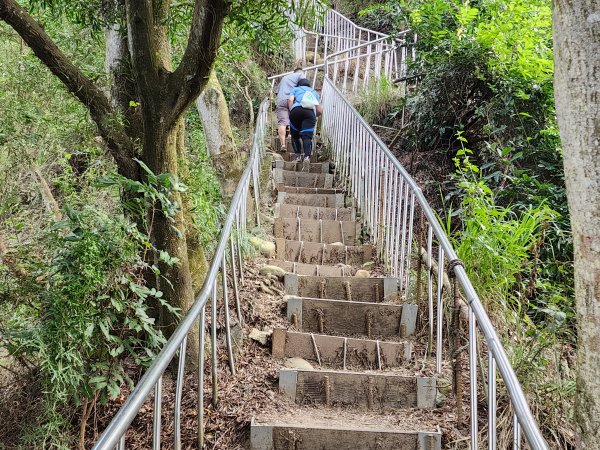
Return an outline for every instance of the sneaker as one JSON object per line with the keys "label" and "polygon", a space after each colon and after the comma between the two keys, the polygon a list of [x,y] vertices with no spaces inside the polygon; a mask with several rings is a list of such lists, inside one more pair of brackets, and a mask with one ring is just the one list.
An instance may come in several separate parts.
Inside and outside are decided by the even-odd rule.
{"label": "sneaker", "polygon": [[281,145],[280,152],[280,153],[284,153],[287,152],[287,148],[285,144],[283,145]]}
{"label": "sneaker", "polygon": [[310,157],[308,156],[307,155],[304,159],[304,163],[310,163]]}
{"label": "sneaker", "polygon": [[295,160],[295,162],[302,162],[302,156],[300,155],[296,155]]}

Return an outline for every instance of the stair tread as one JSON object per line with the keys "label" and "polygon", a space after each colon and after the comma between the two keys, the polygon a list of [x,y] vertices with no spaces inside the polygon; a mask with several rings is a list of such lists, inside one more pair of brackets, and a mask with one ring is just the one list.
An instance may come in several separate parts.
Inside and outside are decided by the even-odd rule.
{"label": "stair tread", "polygon": [[426,418],[430,415],[425,410],[415,409],[414,411],[404,410],[402,416],[374,412],[354,411],[349,408],[336,408],[335,414],[328,408],[316,406],[303,406],[299,405],[293,409],[285,410],[280,409],[273,413],[266,413],[258,415],[253,418],[253,424],[267,424],[275,426],[300,427],[314,429],[365,431],[380,431],[388,433],[416,433],[420,432],[431,433],[437,433],[437,425]]}
{"label": "stair tread", "polygon": [[329,276],[301,275],[289,273],[284,276],[284,286],[286,294],[310,298],[326,298],[348,300],[348,290],[350,290],[350,298],[355,301],[362,302],[385,303],[398,303],[401,298],[398,288],[399,282],[398,278],[382,277],[371,277],[367,278],[352,276]]}
{"label": "stair tread", "polygon": [[334,409],[323,407],[294,405],[293,408],[278,407],[270,411],[265,411],[251,419],[251,450],[289,449],[302,450],[365,450],[369,449],[386,450],[441,450],[441,434],[438,427],[439,419],[433,412],[421,409],[403,409],[401,414],[395,414],[359,411],[339,407]]}
{"label": "stair tread", "polygon": [[[304,171],[307,165],[302,162],[278,160],[274,161],[273,168],[275,168],[292,171]],[[330,165],[329,160],[324,162],[312,162],[308,165],[309,173],[329,173]]]}
{"label": "stair tread", "polygon": [[299,263],[285,260],[271,259],[268,264],[283,268],[287,273],[310,273],[314,274],[321,273],[334,273],[337,275],[352,275],[356,272],[355,268],[341,264],[337,265],[324,265],[303,263]]}
{"label": "stair tread", "polygon": [[410,375],[411,376],[389,373],[370,373],[351,371],[327,370],[299,370],[286,368],[279,371],[279,390],[286,398],[299,404],[322,404],[332,408],[339,406],[354,407],[365,410],[391,410],[411,408],[431,408],[435,406],[437,390],[437,382],[435,378]]}
{"label": "stair tread", "polygon": [[320,334],[343,336],[365,336],[369,335],[377,339],[384,339],[409,336],[414,334],[417,315],[417,304],[401,304],[362,302],[356,302],[348,300],[312,298],[287,296],[287,315],[290,322],[294,313],[298,320],[298,325],[301,331],[317,332],[321,328]]}
{"label": "stair tread", "polygon": [[355,208],[334,208],[285,204],[275,203],[273,206],[275,217],[287,218],[289,217],[296,218],[294,217],[309,218],[315,220],[323,219],[334,220],[356,220]]}
{"label": "stair tread", "polygon": [[349,245],[333,243],[329,244],[314,242],[300,241],[280,238],[276,238],[276,259],[313,264],[330,265],[333,260],[348,265],[363,265],[364,263],[372,261],[375,251],[373,246],[369,244],[355,245]]}
{"label": "stair tread", "polygon": [[363,244],[349,245],[342,243],[323,243],[304,241],[300,241],[296,239],[280,239],[288,243],[297,243],[304,242],[305,245],[318,246],[319,248],[323,246],[330,248],[330,247],[343,249],[344,247],[353,248],[361,248],[366,246],[369,247],[374,247],[370,244]]}
{"label": "stair tread", "polygon": [[[296,157],[296,154],[292,152],[287,152],[283,153],[279,153],[279,154],[283,159],[284,161],[289,162],[294,161]],[[317,163],[318,157],[317,153],[316,155],[314,152],[311,156],[310,161],[312,163]],[[288,148],[291,150],[291,144]]]}
{"label": "stair tread", "polygon": [[393,339],[376,340],[359,337],[346,337],[307,332],[293,331],[275,327],[272,338],[272,353],[274,358],[284,358],[297,357],[318,363],[318,359],[314,350],[315,343],[319,351],[319,356],[321,363],[330,368],[344,368],[344,362],[343,349],[345,345],[347,350],[346,359],[346,368],[357,369],[384,369],[390,367],[401,367],[407,364],[412,358],[413,342],[410,338],[403,338],[397,337]]}
{"label": "stair tread", "polygon": [[335,208],[346,207],[345,202],[345,194],[340,193],[330,194],[322,194],[318,193],[309,195],[294,193],[279,192],[277,196],[277,203],[284,204],[302,206],[322,207]]}
{"label": "stair tread", "polygon": [[326,195],[341,194],[345,194],[347,190],[339,188],[307,187],[288,185],[279,182],[276,186],[276,192],[295,194],[309,195],[320,194]]}
{"label": "stair tread", "polygon": [[356,245],[360,232],[360,227],[357,221],[316,220],[312,219],[292,218],[276,218],[273,225],[274,233],[276,238],[286,238],[292,240],[298,240],[310,242],[329,243],[344,242],[349,245]]}
{"label": "stair tread", "polygon": [[273,179],[276,185],[282,184],[286,186],[316,188],[333,188],[333,175],[326,173],[313,173],[306,171],[291,171],[277,168],[273,170]]}

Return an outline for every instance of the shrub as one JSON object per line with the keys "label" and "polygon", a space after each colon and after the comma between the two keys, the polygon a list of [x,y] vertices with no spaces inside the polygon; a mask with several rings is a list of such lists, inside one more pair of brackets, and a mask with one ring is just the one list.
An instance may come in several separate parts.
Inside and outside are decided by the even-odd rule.
{"label": "shrub", "polygon": [[21,303],[28,304],[27,315],[15,315],[5,335],[7,346],[13,356],[26,359],[38,366],[47,410],[70,417],[67,407],[71,405],[82,406],[82,421],[86,422],[92,404],[97,401],[104,402],[119,395],[122,384],[131,382],[126,371],[127,361],[142,365],[148,364],[165,341],[149,313],[152,301],[161,301],[161,293],[143,284],[143,272],[149,269],[142,256],[147,248],[145,237],[127,220],[87,208],[77,211],[67,207],[65,211],[66,217],[43,234],[39,241],[21,250],[27,274],[23,289],[17,295]]}

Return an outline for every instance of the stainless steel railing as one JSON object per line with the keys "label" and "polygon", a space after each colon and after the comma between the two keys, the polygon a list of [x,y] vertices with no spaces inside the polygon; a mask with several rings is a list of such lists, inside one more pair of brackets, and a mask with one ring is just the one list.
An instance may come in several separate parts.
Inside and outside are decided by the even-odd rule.
{"label": "stainless steel railing", "polygon": [[[319,52],[324,60],[329,54],[350,48],[363,43],[371,42],[385,37],[383,46],[393,45],[393,40],[389,35],[360,27],[338,12],[334,10],[329,9],[324,13],[323,17],[318,19],[313,30],[296,28],[294,43],[293,42],[295,57],[296,61],[301,61],[306,64],[306,56],[308,52],[313,52],[315,57]],[[313,40],[312,44],[308,45],[309,37]]]}
{"label": "stainless steel railing", "polygon": [[[407,30],[399,34],[397,40],[393,41],[387,36],[381,37],[372,41],[361,43],[335,52],[325,56],[323,63],[317,64],[304,68],[307,79],[312,79],[312,83],[315,87],[326,78],[334,79],[341,90],[346,93],[357,93],[365,90],[373,79],[378,80],[384,78],[391,81],[407,74],[408,61],[412,54],[408,52],[400,37],[406,38],[411,31]],[[273,89],[278,79],[292,72],[288,72],[268,77]],[[307,34],[316,34],[307,32]]]}
{"label": "stainless steel railing", "polygon": [[[231,205],[221,233],[220,239],[202,289],[196,300],[162,350],[153,362],[94,446],[94,450],[125,450],[125,433],[144,403],[153,395],[154,399],[154,412],[152,438],[152,448],[156,450],[161,448],[162,379],[165,372],[172,362],[178,358],[173,420],[174,438],[173,446],[177,450],[181,448],[180,428],[182,391],[184,378],[187,340],[195,325],[199,326],[197,373],[198,379],[198,446],[202,449],[204,439],[203,422],[204,400],[203,395],[204,387],[205,331],[207,326],[206,307],[210,301],[211,323],[211,368],[212,400],[215,405],[218,397],[217,374],[217,313],[220,306],[224,310],[226,341],[230,370],[235,373],[235,363],[232,348],[230,324],[229,288],[226,275],[231,274],[238,321],[242,324],[243,319],[241,312],[238,282],[243,280],[243,265],[240,236],[246,228],[248,196],[252,195],[255,205],[259,205],[259,178],[261,162],[266,146],[265,142],[268,134],[270,102],[266,98],[260,105],[249,161],[231,201]],[[221,274],[222,304],[218,305],[217,290]],[[253,193],[249,192],[252,182]],[[258,207],[255,214],[258,221]]]}
{"label": "stainless steel railing", "polygon": [[[430,349],[435,347],[436,371],[441,373],[443,356],[448,351],[443,346],[445,261],[451,262],[452,271],[464,296],[468,310],[468,355],[470,394],[471,449],[478,449],[480,434],[478,428],[478,406],[481,400],[478,389],[478,337],[482,336],[488,353],[487,376],[487,393],[488,415],[486,438],[488,449],[496,449],[497,373],[504,383],[514,412],[514,430],[513,449],[520,449],[522,441],[521,432],[532,450],[547,450],[548,446],[539,429],[506,353],[488,316],[453,248],[419,187],[382,141],[359,114],[332,79],[325,78],[322,95],[324,108],[322,134],[325,144],[333,154],[339,176],[345,187],[356,199],[362,218],[381,257],[387,264],[392,275],[399,278],[401,290],[405,299],[415,299],[418,282],[412,283],[411,277],[422,277],[411,265],[422,258],[422,249],[426,259],[425,269],[426,274],[429,334]],[[437,259],[433,254],[437,249]]]}

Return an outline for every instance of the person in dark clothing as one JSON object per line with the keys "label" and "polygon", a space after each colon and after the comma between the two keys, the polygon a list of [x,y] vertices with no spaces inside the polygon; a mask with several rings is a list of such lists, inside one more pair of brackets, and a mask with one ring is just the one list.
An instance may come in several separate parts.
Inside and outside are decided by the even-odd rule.
{"label": "person in dark clothing", "polygon": [[[292,146],[296,155],[296,162],[302,161],[302,154],[304,154],[304,161],[310,161],[310,157],[312,152],[312,141],[316,123],[316,119],[318,115],[322,114],[323,109],[320,103],[320,96],[311,86],[310,82],[305,79],[300,79],[297,86],[292,91],[288,100],[288,104],[290,111],[290,127]],[[319,104],[308,107],[303,107],[303,98],[309,91]]]}

